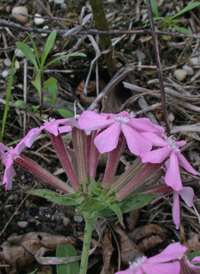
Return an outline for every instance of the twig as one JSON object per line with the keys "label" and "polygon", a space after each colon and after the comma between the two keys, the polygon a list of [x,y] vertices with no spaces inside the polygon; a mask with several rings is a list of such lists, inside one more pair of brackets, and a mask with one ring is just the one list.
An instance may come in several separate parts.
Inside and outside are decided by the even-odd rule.
{"label": "twig", "polygon": [[156,36],[155,31],[152,14],[151,5],[150,0],[147,0],[148,15],[149,15],[150,26],[152,34],[153,43],[155,54],[156,61],[158,74],[159,81],[160,87],[161,98],[163,109],[164,118],[166,125],[167,136],[170,136],[170,129],[168,117],[166,105],[165,94],[163,80],[163,76],[162,76],[160,60],[158,45]]}
{"label": "twig", "polygon": [[[93,35],[101,34],[104,35],[110,34],[111,35],[117,35],[128,34],[126,35],[136,34],[145,35],[143,34],[151,35],[151,30],[147,29],[143,30],[116,30],[101,30],[86,28],[79,30],[78,34]],[[51,33],[53,29],[45,29],[33,27],[23,26],[19,24],[14,23],[10,21],[7,21],[3,19],[0,19],[0,26],[12,28],[27,32],[44,33],[50,34]],[[156,35],[166,35],[174,37],[179,37],[185,39],[189,38],[196,39],[200,39],[200,35],[194,34],[184,34],[177,32],[173,32],[175,33],[165,31],[155,30]],[[63,35],[66,33],[66,29],[62,28],[64,29],[57,29],[58,36],[59,35]]]}

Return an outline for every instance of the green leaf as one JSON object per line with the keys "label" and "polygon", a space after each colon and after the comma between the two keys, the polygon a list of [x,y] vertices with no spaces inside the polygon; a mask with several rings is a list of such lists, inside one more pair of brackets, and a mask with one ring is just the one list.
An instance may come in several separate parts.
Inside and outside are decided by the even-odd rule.
{"label": "green leaf", "polygon": [[70,57],[87,57],[85,54],[81,53],[71,53],[73,54],[68,54],[57,58],[48,63],[44,68],[45,69],[50,65],[62,59]]}
{"label": "green leaf", "polygon": [[118,203],[122,212],[123,213],[130,212],[130,211],[138,209],[143,207],[149,204],[156,198],[160,195],[156,194],[152,195],[143,194],[140,194],[136,195],[132,195],[128,197],[128,198],[123,201]]}
{"label": "green leaf", "polygon": [[57,111],[62,117],[67,118],[71,118],[75,116],[73,115],[72,112],[69,111],[64,109],[53,109],[53,111]]}
{"label": "green leaf", "polygon": [[56,38],[57,32],[57,30],[53,30],[49,36],[45,45],[45,48],[43,53],[41,57],[41,69],[43,70],[44,63],[51,49],[52,48]]}
{"label": "green leaf", "polygon": [[35,270],[27,274],[35,274],[36,273],[38,269],[35,269]]}
{"label": "green leaf", "polygon": [[20,100],[19,100],[15,102],[16,105],[26,109],[28,108],[28,106],[24,101]]}
{"label": "green leaf", "polygon": [[173,25],[173,27],[172,25],[170,29],[175,29],[177,31],[181,33],[188,34],[192,34],[191,31],[188,30],[188,29],[181,27],[179,27],[175,25]]}
{"label": "green leaf", "polygon": [[[189,254],[187,254],[187,256],[190,262],[195,258],[195,257],[200,256],[200,251],[197,251],[193,252]],[[200,266],[200,264],[195,264],[195,266]]]}
{"label": "green leaf", "polygon": [[52,102],[52,99],[48,97],[44,96],[43,99],[46,101]]}
{"label": "green leaf", "polygon": [[171,39],[171,36],[167,35],[163,35],[162,38],[162,39],[167,41]]}
{"label": "green leaf", "polygon": [[[71,263],[59,265],[56,266],[57,272],[57,274],[79,274],[80,272],[79,263],[80,262],[76,261]],[[56,251],[56,257],[72,257],[77,256],[77,253],[75,248],[71,245],[58,245]]]}
{"label": "green leaf", "polygon": [[50,190],[44,189],[35,189],[37,190],[33,190],[27,191],[27,193],[41,197],[45,198],[50,201],[56,203],[61,204],[67,206],[75,206],[79,205],[83,202],[84,198],[85,197],[78,195],[80,194],[75,193],[62,195]]}
{"label": "green leaf", "polygon": [[92,178],[90,176],[90,188],[89,193],[90,191],[91,196],[95,195],[99,197],[101,195],[102,191],[101,182],[97,182]]}
{"label": "green leaf", "polygon": [[35,67],[39,72],[39,68],[34,55],[31,49],[28,45],[24,44],[22,46],[20,42],[16,42],[16,44],[19,49],[20,46],[20,49],[30,61]]}
{"label": "green leaf", "polygon": [[44,83],[43,89],[47,88],[51,85],[55,83],[57,83],[57,79],[53,77],[50,78],[46,81]]}
{"label": "green leaf", "polygon": [[35,79],[31,81],[31,82],[37,90],[39,94],[40,98],[41,101],[41,76],[40,71],[35,70],[37,71],[36,72]]}
{"label": "green leaf", "polygon": [[179,16],[186,12],[187,12],[199,6],[200,4],[200,2],[194,2],[190,4],[184,8],[179,12],[175,15],[171,17],[173,18],[171,19],[175,19],[174,18]]}
{"label": "green leaf", "polygon": [[38,109],[39,109],[40,105],[34,106],[32,104],[32,107],[35,113]]}
{"label": "green leaf", "polygon": [[116,214],[121,225],[124,227],[123,219],[122,212],[118,204],[117,203],[113,203],[113,204],[108,203],[108,205],[115,214]]}
{"label": "green leaf", "polygon": [[30,35],[30,39],[32,43],[36,57],[39,67],[40,67],[40,63],[39,54],[35,43],[32,37]]}
{"label": "green leaf", "polygon": [[99,198],[88,197],[85,201],[77,210],[81,212],[85,211],[92,212],[96,211],[100,211],[107,207],[107,205],[99,201]]}
{"label": "green leaf", "polygon": [[58,87],[57,88],[57,83],[54,83],[50,85],[49,84],[48,89],[51,95],[53,100],[55,101],[57,91]]}
{"label": "green leaf", "polygon": [[[158,11],[157,4],[155,0],[150,0],[151,4],[151,7],[152,11],[155,15],[156,16],[158,17],[159,16]],[[146,0],[144,0],[145,5],[146,4]]]}

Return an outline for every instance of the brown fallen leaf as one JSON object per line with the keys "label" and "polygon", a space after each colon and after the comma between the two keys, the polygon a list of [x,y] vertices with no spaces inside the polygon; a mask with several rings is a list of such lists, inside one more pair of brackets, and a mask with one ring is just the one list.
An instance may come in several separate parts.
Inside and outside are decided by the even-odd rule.
{"label": "brown fallen leaf", "polygon": [[127,216],[125,216],[125,219],[127,223],[127,226],[129,230],[133,230],[137,221],[139,217],[139,214],[141,210],[142,209],[139,209],[129,212]]}
{"label": "brown fallen leaf", "polygon": [[199,251],[200,249],[200,238],[199,234],[196,234],[194,233],[191,239],[190,238],[187,242],[186,241],[183,245],[187,247],[187,252],[186,252],[187,254],[195,251]]}
{"label": "brown fallen leaf", "polygon": [[109,270],[110,266],[110,262],[112,254],[114,250],[114,248],[112,244],[112,234],[110,229],[108,228],[107,227],[103,240],[103,264],[104,262],[103,268],[101,272],[101,274],[107,274]]}
{"label": "brown fallen leaf", "polygon": [[154,234],[158,235],[157,234],[162,238],[165,239],[167,231],[167,230],[155,224],[149,224],[144,226],[136,228],[132,231],[128,233],[129,238],[130,238],[135,242],[137,242],[141,240],[146,237],[149,237]]}
{"label": "brown fallen leaf", "polygon": [[152,249],[158,245],[158,244],[163,243],[164,239],[163,239],[158,235],[154,235],[156,236],[152,235],[154,236],[144,238],[140,243],[139,241],[138,247],[142,252],[146,252],[148,250]]}
{"label": "brown fallen leaf", "polygon": [[32,232],[20,236],[16,235],[13,235],[8,238],[7,241],[3,242],[1,245],[0,259],[13,266],[17,271],[21,271],[26,265],[28,265],[35,260],[34,256],[41,247],[43,247],[54,250],[56,249],[57,245],[63,245],[67,244],[76,245],[76,240],[72,237],[66,237],[58,235],[52,235],[48,233],[42,233]]}
{"label": "brown fallen leaf", "polygon": [[[87,94],[92,93],[95,95],[96,89],[96,82],[95,80],[91,80],[88,85],[87,88]],[[79,85],[77,87],[75,91],[75,94],[78,95],[84,94],[84,90],[85,82],[84,80],[82,81],[81,81]],[[99,91],[103,90],[104,86],[105,88],[105,84],[104,80],[100,79],[99,82]]]}
{"label": "brown fallen leaf", "polygon": [[137,246],[126,234],[118,225],[115,225],[111,228],[113,228],[115,232],[118,236],[120,241],[121,253],[121,257],[123,264],[129,265],[129,262],[133,261],[137,258],[143,256],[143,254],[139,249]]}

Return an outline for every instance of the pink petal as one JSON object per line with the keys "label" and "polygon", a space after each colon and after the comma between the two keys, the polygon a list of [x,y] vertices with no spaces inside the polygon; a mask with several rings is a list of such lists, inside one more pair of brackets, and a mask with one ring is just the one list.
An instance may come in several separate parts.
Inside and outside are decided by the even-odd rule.
{"label": "pink petal", "polygon": [[163,147],[165,148],[158,149],[148,152],[141,153],[140,157],[142,158],[142,162],[144,163],[148,162],[153,163],[162,163],[169,155],[171,150],[167,147]]}
{"label": "pink petal", "polygon": [[173,204],[172,211],[174,224],[176,225],[176,229],[179,229],[180,221],[180,205],[179,196],[178,192],[175,192],[173,195]]}
{"label": "pink petal", "polygon": [[72,127],[67,125],[65,126],[59,127],[58,129],[60,134],[64,133],[69,132],[72,130]]}
{"label": "pink petal", "polygon": [[185,145],[186,143],[186,141],[179,141],[175,142],[175,145],[179,147],[181,147]]}
{"label": "pink petal", "polygon": [[162,135],[164,135],[165,131],[165,129],[161,126],[159,125],[155,125],[156,130],[155,133],[161,136]]}
{"label": "pink petal", "polygon": [[119,137],[121,130],[121,126],[118,124],[113,124],[105,130],[99,134],[97,136],[94,140],[94,144],[95,144],[98,150],[101,154],[111,151],[117,147]]}
{"label": "pink petal", "polygon": [[[194,258],[193,259],[191,262],[193,264],[199,264],[200,262],[200,256],[197,256]],[[200,268],[200,267],[199,266],[199,268]]]}
{"label": "pink petal", "polygon": [[149,264],[155,263],[155,264],[159,263],[166,262],[177,259],[179,257],[185,253],[187,249],[184,245],[183,247],[180,243],[173,243],[168,246],[159,254],[150,258],[148,258],[146,262]]}
{"label": "pink petal", "polygon": [[166,184],[170,186],[175,190],[178,191],[182,189],[183,189],[179,168],[177,153],[173,151],[170,155],[169,161],[169,165],[168,165],[166,174],[165,179]]}
{"label": "pink petal", "polygon": [[[34,128],[30,130],[26,136],[25,135],[24,142],[25,146],[29,147],[30,148],[34,142],[39,136],[44,127],[44,126],[39,127],[41,128],[36,127],[38,128]],[[18,153],[19,151],[18,156],[21,151],[20,150],[20,149],[22,148],[18,149]]]}
{"label": "pink petal", "polygon": [[179,191],[178,192],[181,197],[189,207],[192,207],[193,203],[194,191],[191,187],[184,187],[184,189]]}
{"label": "pink petal", "polygon": [[127,124],[134,128],[136,130],[142,131],[145,132],[155,132],[156,130],[155,125],[151,123],[151,121],[147,118],[131,118]]}
{"label": "pink petal", "polygon": [[81,129],[90,130],[94,130],[101,129],[107,127],[112,124],[115,123],[113,119],[111,118],[108,117],[110,116],[105,117],[92,111],[84,111],[80,116],[78,120],[78,123]]}
{"label": "pink petal", "polygon": [[198,172],[193,169],[193,168],[183,155],[180,153],[178,153],[178,159],[181,165],[189,172],[195,175],[198,175]]}
{"label": "pink petal", "polygon": [[143,152],[147,152],[147,151],[151,150],[152,146],[150,141],[149,141],[136,131],[132,128],[129,126],[125,124],[126,125],[122,125],[122,132],[123,132],[127,142],[127,144],[131,152],[138,156]]}
{"label": "pink petal", "polygon": [[181,274],[199,274],[200,272],[200,267],[198,266],[193,265],[193,263],[199,263],[198,258],[196,262],[195,259],[199,257],[195,257],[192,261],[192,262],[189,261],[187,257],[188,256],[183,255],[185,256],[182,256],[180,260],[181,268]]}
{"label": "pink petal", "polygon": [[148,263],[143,266],[142,267],[145,273],[148,274],[167,274],[171,273],[176,274],[180,274],[180,262],[175,262],[171,263],[167,263],[161,264],[154,263],[156,264],[148,264]]}
{"label": "pink petal", "polygon": [[133,274],[132,270],[129,268],[123,271],[116,272],[115,274]]}
{"label": "pink petal", "polygon": [[12,188],[12,182],[13,178],[16,174],[13,167],[13,159],[12,155],[9,155],[8,159],[7,157],[5,172],[4,171],[3,183],[1,184],[6,184],[5,190],[11,190]]}
{"label": "pink petal", "polygon": [[140,134],[146,138],[151,141],[152,145],[158,147],[166,147],[168,146],[167,142],[156,134],[151,132],[141,132]]}

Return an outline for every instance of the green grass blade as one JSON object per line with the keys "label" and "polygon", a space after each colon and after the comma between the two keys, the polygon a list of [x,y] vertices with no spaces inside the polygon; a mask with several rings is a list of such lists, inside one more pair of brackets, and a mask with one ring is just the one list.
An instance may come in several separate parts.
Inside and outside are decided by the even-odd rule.
{"label": "green grass blade", "polygon": [[40,67],[40,62],[39,55],[36,45],[32,37],[30,35],[30,39],[32,43],[34,50],[37,61]]}
{"label": "green grass blade", "polygon": [[[10,98],[11,94],[12,87],[13,77],[14,64],[17,52],[17,50],[13,57],[12,61],[10,77],[8,85],[6,101],[4,112],[2,124],[1,136],[0,137],[0,142],[2,142],[5,128],[5,126],[7,118],[8,111]],[[19,43],[18,49],[22,50],[21,49],[21,45],[22,47],[23,45],[30,36],[32,34],[30,33],[24,40],[20,45]]]}
{"label": "green grass blade", "polygon": [[[35,67],[39,72],[39,68],[37,62],[33,53],[31,49],[28,45],[24,44],[22,44],[20,49],[30,61]],[[19,48],[20,44],[20,42],[16,42],[17,47]]]}
{"label": "green grass blade", "polygon": [[200,2],[194,2],[190,4],[184,8],[179,12],[173,16],[172,15],[172,19],[173,19],[178,16],[182,15],[182,14],[191,10],[199,6],[200,4]]}
{"label": "green grass blade", "polygon": [[53,64],[53,63],[65,58],[72,57],[87,57],[85,54],[81,53],[71,53],[73,54],[68,54],[57,58],[48,63],[44,68],[45,70],[49,65]]}
{"label": "green grass blade", "polygon": [[41,69],[43,69],[44,63],[51,49],[52,48],[56,38],[57,34],[57,30],[53,30],[49,36],[45,45],[45,48],[43,53],[41,57]]}

